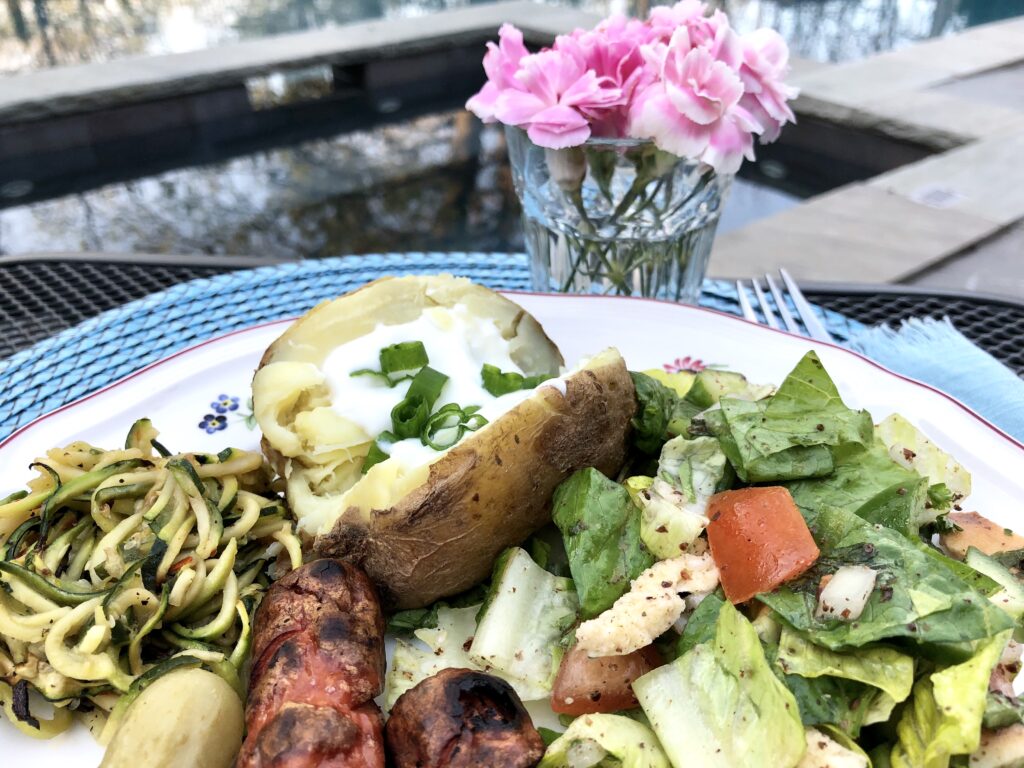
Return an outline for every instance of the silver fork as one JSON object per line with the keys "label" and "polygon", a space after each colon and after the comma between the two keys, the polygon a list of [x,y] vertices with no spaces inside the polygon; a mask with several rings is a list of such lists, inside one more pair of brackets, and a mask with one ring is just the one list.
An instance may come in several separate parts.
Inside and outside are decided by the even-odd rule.
{"label": "silver fork", "polygon": [[783,284],[803,324],[803,329],[790,311],[783,292],[771,274],[765,273],[764,280],[774,300],[774,307],[768,300],[757,278],[747,281],[740,280],[736,282],[738,301],[744,317],[755,322],[762,323],[750,302],[748,290],[752,290],[764,317],[763,323],[772,328],[780,329],[779,318],[787,331],[795,334],[808,336],[816,340],[830,342],[834,340],[822,323],[786,269],[780,269],[779,273]]}

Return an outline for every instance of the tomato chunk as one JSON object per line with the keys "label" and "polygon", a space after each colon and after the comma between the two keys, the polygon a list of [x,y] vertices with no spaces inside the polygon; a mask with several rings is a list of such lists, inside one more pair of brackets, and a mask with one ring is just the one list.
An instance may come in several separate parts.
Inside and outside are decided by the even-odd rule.
{"label": "tomato chunk", "polygon": [[769,592],[781,584],[802,574],[816,561],[820,553],[804,520],[787,489],[783,487],[753,487],[717,494],[711,497],[708,506],[709,525],[706,530],[712,555],[720,571],[721,584],[728,599],[734,603],[744,602],[758,594]]}
{"label": "tomato chunk", "polygon": [[551,699],[552,710],[558,714],[577,715],[600,713],[611,713],[639,706],[632,689],[632,681],[664,663],[654,646],[646,647],[627,655],[590,658],[586,651],[574,647],[563,656],[553,688]]}

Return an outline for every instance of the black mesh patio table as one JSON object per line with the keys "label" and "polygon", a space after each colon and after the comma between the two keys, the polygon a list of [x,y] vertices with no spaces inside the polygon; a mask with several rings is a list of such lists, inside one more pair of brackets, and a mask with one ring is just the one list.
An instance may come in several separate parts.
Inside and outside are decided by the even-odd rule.
{"label": "black mesh patio table", "polygon": [[[0,358],[6,357],[34,343],[100,313],[181,282],[280,262],[246,257],[77,254],[43,254],[26,257],[0,257]],[[807,283],[802,286],[811,301],[865,324],[895,323],[910,317],[950,317],[966,336],[1015,371],[1024,376],[1024,303],[998,297],[922,290],[900,286]]]}

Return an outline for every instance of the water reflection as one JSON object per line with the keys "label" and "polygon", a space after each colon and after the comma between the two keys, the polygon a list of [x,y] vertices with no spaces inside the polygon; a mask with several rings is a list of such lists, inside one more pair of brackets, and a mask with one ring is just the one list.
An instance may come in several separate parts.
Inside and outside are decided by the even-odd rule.
{"label": "water reflection", "polygon": [[521,247],[517,208],[511,186],[501,133],[460,112],[259,153],[227,162],[179,170],[44,202],[0,211],[0,252],[17,253],[32,250],[79,250],[245,254],[270,257],[308,257],[387,250],[514,250]]}
{"label": "water reflection", "polygon": [[[177,52],[210,47],[226,41],[343,24],[362,19],[417,15],[480,3],[488,0],[1,0],[0,5],[0,74],[132,55]],[[732,14],[741,30],[769,24],[781,30],[799,56],[829,61],[849,60],[990,21],[1024,14],[1024,0],[767,0],[712,0]],[[602,13],[613,11],[644,13],[652,0],[546,0]]]}
{"label": "water reflection", "polygon": [[[0,210],[0,253],[16,254],[32,251],[78,251],[226,254],[289,258],[386,251],[434,250],[509,251],[523,249],[518,206],[512,187],[502,132],[460,111],[264,152],[216,164],[178,170],[39,203]],[[738,182],[723,217],[722,231],[795,204],[796,198],[746,182]]]}

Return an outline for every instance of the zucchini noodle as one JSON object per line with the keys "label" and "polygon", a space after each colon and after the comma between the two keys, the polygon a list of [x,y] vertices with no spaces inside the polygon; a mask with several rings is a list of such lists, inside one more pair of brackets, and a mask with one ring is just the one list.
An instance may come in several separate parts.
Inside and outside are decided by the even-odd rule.
{"label": "zucchini noodle", "polygon": [[[144,419],[133,424],[124,448],[107,451],[79,441],[50,451],[31,465],[38,473],[25,490],[0,500],[0,708],[18,729],[36,738],[50,738],[64,731],[78,712],[103,742],[109,739],[128,704],[157,677],[183,665],[206,666],[238,689],[251,644],[254,612],[271,580],[302,564],[302,551],[292,517],[271,484],[273,476],[260,454],[230,448],[218,454],[167,454],[150,422]],[[49,701],[55,714],[43,719],[30,709],[28,691]]]}

